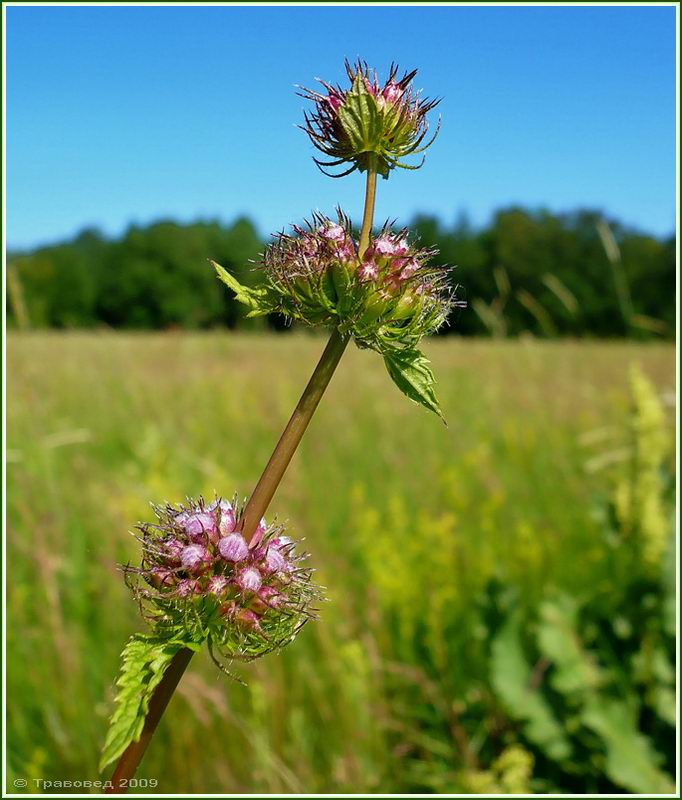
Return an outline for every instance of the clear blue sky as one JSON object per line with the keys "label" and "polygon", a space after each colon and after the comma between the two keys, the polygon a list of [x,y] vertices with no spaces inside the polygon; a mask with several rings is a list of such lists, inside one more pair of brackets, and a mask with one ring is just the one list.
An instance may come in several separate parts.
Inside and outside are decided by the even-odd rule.
{"label": "clear blue sky", "polygon": [[315,75],[334,82],[342,77],[344,57],[362,56],[383,73],[393,59],[406,68],[419,67],[417,82],[429,96],[442,96],[443,130],[420,173],[397,172],[379,186],[377,218],[395,217],[406,223],[416,211],[434,212],[448,222],[465,209],[475,224],[484,224],[495,209],[511,202],[563,211],[580,206],[598,207],[636,227],[664,235],[675,229],[675,10],[670,7],[295,7],[170,7],[7,7],[7,157],[8,245],[17,248],[57,240],[91,224],[116,235],[132,222],[144,223],[162,217],[231,219],[242,213],[252,217],[264,234],[279,229],[317,209],[330,213],[338,201],[356,218],[361,212],[362,179],[357,173],[340,181],[324,177],[312,163],[312,146],[298,128],[305,102],[295,94],[294,84],[313,85]]}

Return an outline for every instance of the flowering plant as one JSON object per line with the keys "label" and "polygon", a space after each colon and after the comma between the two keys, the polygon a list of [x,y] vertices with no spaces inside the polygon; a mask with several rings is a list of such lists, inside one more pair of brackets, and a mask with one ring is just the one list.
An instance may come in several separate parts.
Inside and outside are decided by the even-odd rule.
{"label": "flowering plant", "polygon": [[359,240],[354,239],[349,218],[339,209],[336,222],[318,213],[304,227],[293,225],[291,234],[278,233],[263,254],[258,286],[244,287],[221,266],[212,261],[220,279],[234,292],[235,298],[249,308],[249,317],[278,312],[310,326],[325,326],[337,332],[343,340],[353,339],[359,347],[373,349],[382,355],[390,377],[409,398],[442,416],[435,394],[435,379],[427,359],[418,348],[422,338],[438,330],[458,303],[446,269],[428,264],[437,251],[418,247],[409,239],[407,230],[394,231],[387,223],[375,237],[371,231],[377,173],[387,178],[393,167],[410,168],[400,159],[426,149],[436,136],[423,145],[428,128],[427,114],[437,102],[421,99],[411,86],[416,70],[397,78],[398,68],[392,64],[387,82],[382,86],[363,61],[353,66],[345,62],[350,85],[347,89],[321,82],[326,94],[304,89],[301,95],[314,103],[314,111],[305,115],[305,130],[317,148],[336,159],[330,162],[315,161],[321,168],[350,163],[344,175],[357,169],[367,172],[366,212]]}
{"label": "flowering plant", "polygon": [[260,521],[249,544],[240,532],[242,511],[236,499],[232,503],[220,498],[207,505],[202,498],[179,506],[154,507],[156,522],[137,525],[137,535],[142,547],[141,566],[124,566],[126,581],[153,631],[153,635],[134,634],[124,651],[118,703],[102,754],[102,768],[120,756],[129,744],[131,731],[136,733],[144,723],[150,696],[167,665],[182,647],[195,651],[206,641],[212,659],[225,672],[223,661],[235,659],[249,661],[278,649],[293,641],[305,622],[316,617],[312,604],[323,595],[311,581],[312,569],[302,566],[307,554],[297,554],[295,544],[285,533],[284,526]]}
{"label": "flowering plant", "polygon": [[322,326],[331,330],[329,341],[248,502],[189,500],[182,506],[153,506],[157,522],[139,524],[136,533],[143,551],[140,566],[124,565],[124,575],[152,632],[133,636],[124,649],[116,706],[103,750],[101,767],[119,758],[111,783],[115,792],[124,792],[192,655],[205,643],[214,661],[226,672],[225,661],[253,659],[289,644],[315,612],[314,604],[323,596],[311,580],[312,572],[281,524],[267,525],[263,517],[350,339],[381,354],[391,378],[408,397],[440,415],[430,365],[418,348],[422,337],[439,329],[457,303],[446,270],[429,265],[435,251],[417,247],[405,229],[396,231],[387,223],[375,236],[372,232],[377,174],[387,178],[393,167],[417,168],[404,162],[404,157],[421,152],[435,139],[423,144],[428,130],[427,114],[436,103],[421,99],[411,86],[415,71],[398,78],[394,65],[384,86],[362,61],[353,67],[345,63],[351,87],[344,89],[321,82],[327,94],[303,90],[316,109],[305,116],[305,129],[316,147],[333,160],[317,163],[321,168],[350,165],[342,174],[358,170],[366,173],[365,209],[359,236],[355,239],[349,218],[339,209],[336,221],[315,213],[311,222],[276,236],[263,253],[259,285],[244,287],[224,268],[212,261],[219,277],[254,316],[278,312],[310,326]]}

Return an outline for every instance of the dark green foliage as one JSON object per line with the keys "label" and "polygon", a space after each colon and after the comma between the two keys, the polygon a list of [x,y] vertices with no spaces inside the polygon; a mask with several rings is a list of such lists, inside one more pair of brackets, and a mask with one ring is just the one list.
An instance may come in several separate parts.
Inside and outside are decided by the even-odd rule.
{"label": "dark green foliage", "polygon": [[[536,335],[673,337],[675,324],[675,239],[658,239],[626,228],[612,220],[609,225],[619,251],[615,262],[610,259],[598,229],[601,214],[584,210],[562,215],[511,207],[498,212],[486,229],[474,229],[463,216],[448,228],[433,217],[417,217],[412,226],[423,247],[438,247],[436,263],[458,265],[453,274],[469,307],[452,311],[450,329],[464,335],[514,336],[528,332]],[[128,328],[204,328],[224,325],[241,328],[262,325],[263,320],[246,319],[248,311],[218,285],[207,259],[215,259],[243,284],[253,284],[257,258],[264,245],[250,221],[243,218],[228,226],[213,221],[183,225],[166,220],[146,227],[131,227],[119,240],[109,240],[89,229],[70,241],[26,253],[9,254],[9,266],[18,278],[9,288],[9,324],[14,324],[14,293],[21,291],[30,326],[59,328],[105,326]],[[280,317],[269,317],[271,327],[281,327]]]}
{"label": "dark green foliage", "polygon": [[[474,230],[463,216],[448,230],[432,217],[418,217],[412,226],[424,246],[435,246],[441,251],[437,261],[458,265],[453,275],[469,304],[467,311],[454,311],[453,328],[463,334],[517,335],[526,332],[538,335],[603,336],[674,336],[675,304],[675,242],[673,237],[664,241],[625,228],[615,221],[608,224],[620,251],[618,264],[611,264],[597,227],[602,217],[599,213],[586,210],[560,215],[517,208],[509,208],[498,211],[487,230]],[[621,277],[633,302],[631,314],[625,320],[619,301],[616,281]]]}
{"label": "dark green foliage", "polygon": [[85,232],[71,242],[12,257],[12,266],[16,269],[24,295],[30,325],[36,327],[87,327],[103,325],[119,328],[162,329],[177,327],[196,329],[219,325],[244,326],[245,312],[217,286],[208,258],[217,257],[247,284],[251,283],[252,260],[257,259],[261,246],[256,230],[248,220],[242,219],[227,227],[213,221],[182,225],[167,220],[146,227],[131,227],[120,240],[108,241],[96,232]]}

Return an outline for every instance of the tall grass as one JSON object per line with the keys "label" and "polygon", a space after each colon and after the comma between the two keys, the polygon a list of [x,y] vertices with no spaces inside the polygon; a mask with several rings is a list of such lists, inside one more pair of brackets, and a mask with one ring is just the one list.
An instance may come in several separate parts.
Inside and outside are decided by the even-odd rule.
{"label": "tall grass", "polygon": [[[156,778],[163,792],[525,791],[546,787],[570,790],[575,779],[543,764],[519,725],[495,698],[480,645],[488,636],[480,606],[493,581],[513,589],[524,609],[539,606],[549,585],[574,598],[610,581],[612,570],[594,497],[610,491],[608,470],[585,470],[585,464],[612,445],[584,446],[584,435],[625,428],[628,418],[627,372],[635,360],[662,391],[674,386],[674,350],[666,345],[481,342],[448,339],[429,344],[448,429],[407,405],[369,354],[348,353],[271,507],[305,539],[329,596],[320,621],[305,630],[294,648],[238,670],[248,686],[228,681],[203,655],[192,664],[145,759],[139,777]],[[179,502],[186,495],[250,491],[321,347],[318,339],[208,335],[92,335],[14,334],[8,342],[8,753],[12,779],[93,780],[107,722],[121,642],[142,624],[114,565],[136,558],[137,543],[126,533],[135,521],[149,518],[148,500]]]}

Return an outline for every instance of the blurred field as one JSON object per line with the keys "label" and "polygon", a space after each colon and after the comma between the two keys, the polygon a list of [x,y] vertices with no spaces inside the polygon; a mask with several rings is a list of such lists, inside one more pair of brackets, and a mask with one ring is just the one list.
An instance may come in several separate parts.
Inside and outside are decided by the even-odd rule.
{"label": "blurred field", "polygon": [[[607,608],[632,563],[610,544],[604,512],[629,426],[628,369],[636,362],[658,390],[669,417],[664,433],[669,462],[672,457],[675,352],[673,346],[600,343],[464,341],[448,338],[429,345],[448,428],[401,396],[391,385],[378,356],[349,349],[270,510],[304,536],[330,600],[288,651],[239,670],[248,686],[229,681],[202,655],[192,663],[143,763],[139,777],[157,778],[159,792],[200,792],[631,791],[643,779],[653,792],[670,788],[675,722],[647,710],[647,695],[628,671],[608,683],[606,667],[584,657],[602,676],[579,696],[558,693],[552,659],[540,654],[526,689],[549,694],[558,726],[571,740],[571,756],[553,749],[514,712],[513,689],[504,684],[519,661],[500,667],[515,649],[511,620],[536,617],[587,599]],[[143,626],[115,565],[138,555],[130,525],[150,516],[148,501],[179,501],[186,495],[250,492],[324,344],[318,337],[211,334],[121,335],[12,334],[8,341],[7,387],[8,751],[12,779],[93,780],[110,709],[120,650],[129,635]],[[612,763],[615,756],[595,703],[631,696],[642,701],[633,711],[651,746],[635,742],[633,753],[647,761],[634,780]],[[577,712],[586,735],[570,729]],[[505,625],[494,621],[514,601]],[[618,654],[608,670],[620,670]]]}

